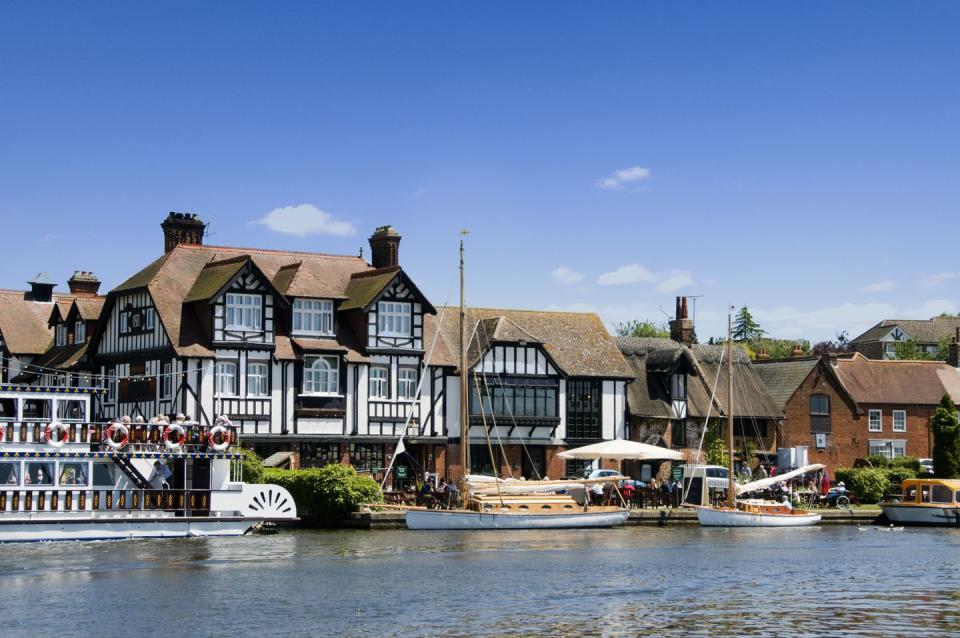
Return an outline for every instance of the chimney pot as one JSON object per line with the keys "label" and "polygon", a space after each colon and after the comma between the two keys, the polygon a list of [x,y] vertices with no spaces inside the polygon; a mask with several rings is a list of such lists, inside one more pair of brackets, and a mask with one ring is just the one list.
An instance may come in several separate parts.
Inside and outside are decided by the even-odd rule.
{"label": "chimney pot", "polygon": [[202,245],[206,226],[197,214],[190,214],[171,212],[161,225],[164,235],[164,250],[167,254],[179,244],[196,245]]}
{"label": "chimney pot", "polygon": [[669,322],[670,334],[671,339],[689,347],[693,342],[693,338],[694,330],[693,323],[688,317],[687,312],[686,297],[676,297],[676,308],[677,310],[675,319]]}
{"label": "chimney pot", "polygon": [[371,248],[372,264],[373,268],[394,268],[399,266],[399,245],[402,238],[400,234],[390,225],[386,225],[377,228],[369,239],[369,243]]}
{"label": "chimney pot", "polygon": [[68,286],[71,293],[77,296],[96,296],[98,292],[101,282],[91,271],[75,271],[68,281]]}

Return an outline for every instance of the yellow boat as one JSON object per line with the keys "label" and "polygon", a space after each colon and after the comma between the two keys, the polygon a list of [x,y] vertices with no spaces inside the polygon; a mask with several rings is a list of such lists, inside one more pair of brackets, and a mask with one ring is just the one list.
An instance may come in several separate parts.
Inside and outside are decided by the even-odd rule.
{"label": "yellow boat", "polygon": [[881,503],[882,511],[891,522],[907,525],[960,526],[960,480],[944,479],[909,479],[903,481],[902,487],[903,491],[901,498],[897,501]]}

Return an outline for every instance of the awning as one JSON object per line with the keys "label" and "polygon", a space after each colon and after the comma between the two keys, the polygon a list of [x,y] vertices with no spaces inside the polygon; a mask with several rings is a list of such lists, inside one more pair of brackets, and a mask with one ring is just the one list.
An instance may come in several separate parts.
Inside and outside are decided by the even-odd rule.
{"label": "awning", "polygon": [[558,457],[566,459],[584,459],[645,460],[685,460],[684,454],[676,451],[661,447],[628,440],[615,439],[568,450],[558,453]]}

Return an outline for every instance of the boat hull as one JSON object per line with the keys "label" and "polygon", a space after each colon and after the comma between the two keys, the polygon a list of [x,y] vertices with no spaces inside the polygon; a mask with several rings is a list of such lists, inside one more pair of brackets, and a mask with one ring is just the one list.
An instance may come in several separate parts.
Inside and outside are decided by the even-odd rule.
{"label": "boat hull", "polygon": [[501,512],[479,512],[451,510],[408,510],[405,514],[405,521],[409,530],[476,530],[594,528],[611,527],[625,523],[629,516],[629,510],[613,509],[609,511],[569,513],[543,514]]}
{"label": "boat hull", "polygon": [[118,518],[111,520],[84,517],[80,518],[17,520],[5,520],[0,523],[0,543],[58,541],[122,540],[144,538],[218,537],[243,535],[260,521],[248,518],[234,517],[202,517]]}
{"label": "boat hull", "polygon": [[881,504],[882,512],[891,523],[906,525],[943,526],[960,527],[960,508],[955,505],[940,507],[933,505],[885,504]]}
{"label": "boat hull", "polygon": [[761,513],[730,509],[699,507],[697,511],[699,521],[701,526],[723,527],[801,527],[815,525],[821,520],[821,515],[813,513],[795,514],[783,514]]}

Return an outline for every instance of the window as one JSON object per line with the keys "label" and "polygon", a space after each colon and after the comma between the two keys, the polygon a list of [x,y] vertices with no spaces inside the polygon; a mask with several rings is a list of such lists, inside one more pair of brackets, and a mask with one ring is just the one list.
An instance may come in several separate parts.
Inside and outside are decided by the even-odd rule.
{"label": "window", "polygon": [[67,345],[67,325],[62,323],[57,325],[55,330],[56,338],[56,346],[63,346]]}
{"label": "window", "polygon": [[120,313],[119,320],[120,318],[120,334],[123,335],[129,333],[129,313],[124,311]]}
{"label": "window", "polygon": [[172,394],[172,363],[167,362],[162,365],[162,372],[159,380],[160,394],[160,398],[165,399],[169,399]]}
{"label": "window", "polygon": [[19,485],[20,479],[20,461],[5,461],[0,463],[0,490],[7,489],[2,486],[14,486]]}
{"label": "window", "polygon": [[237,391],[237,364],[234,362],[221,361],[216,363],[216,370],[217,374],[216,379],[216,386],[218,394],[223,395],[236,395]]}
{"label": "window", "polygon": [[894,410],[893,413],[892,430],[895,432],[906,432],[906,411],[902,410]]}
{"label": "window", "polygon": [[112,462],[99,462],[95,461],[93,464],[93,485],[96,487],[113,487],[115,484],[115,478],[116,464]]}
{"label": "window", "polygon": [[151,331],[155,328],[155,311],[152,307],[145,310],[145,326],[146,330]]}
{"label": "window", "polygon": [[582,479],[588,477],[593,468],[593,460],[575,459],[577,460],[567,460],[565,463],[565,471],[564,478]]}
{"label": "window", "polygon": [[339,363],[337,357],[314,357],[305,359],[304,378],[303,390],[305,394],[313,394],[336,395],[339,391]]}
{"label": "window", "polygon": [[417,385],[417,369],[413,368],[400,368],[398,371],[398,398],[410,400],[415,398]]}
{"label": "window", "polygon": [[385,367],[378,366],[370,368],[369,383],[369,392],[370,398],[389,399],[389,370]]}
{"label": "window", "polygon": [[260,295],[227,293],[226,300],[225,328],[230,330],[257,331],[262,331],[262,305],[263,299]]}
{"label": "window", "polygon": [[339,464],[341,460],[340,451],[340,445],[337,443],[319,443],[305,442],[299,444],[300,454],[300,467],[304,468],[311,467],[321,467],[330,464]]}
{"label": "window", "polygon": [[895,359],[896,357],[895,346],[894,342],[885,342],[883,349],[883,355],[885,359]]}
{"label": "window", "polygon": [[574,438],[596,439],[602,436],[601,402],[602,396],[600,380],[570,379],[567,383],[567,437]]}
{"label": "window", "polygon": [[682,420],[671,421],[670,436],[670,443],[671,447],[684,447],[687,445],[686,428],[686,423]]}
{"label": "window", "polygon": [[932,488],[932,503],[953,503],[953,494],[951,488],[947,486],[938,484],[934,484]]}
{"label": "window", "polygon": [[810,400],[810,415],[830,415],[829,397],[825,395],[811,395]]}
{"label": "window", "polygon": [[268,364],[259,362],[254,363],[252,362],[247,365],[247,375],[246,379],[248,396],[269,396]]}
{"label": "window", "polygon": [[882,414],[881,410],[869,410],[869,419],[868,430],[871,432],[882,432]]}
{"label": "window", "polygon": [[[556,420],[557,412],[558,380],[553,378],[505,376],[490,375],[480,377],[476,383],[471,382],[470,414],[479,417],[482,413],[488,416],[492,414],[497,417],[516,418],[547,418]],[[477,384],[480,389],[478,394]]]}
{"label": "window", "polygon": [[36,420],[49,421],[52,417],[52,401],[48,399],[24,399],[22,408],[23,412],[22,417],[26,420]]}
{"label": "window", "polygon": [[24,466],[25,484],[34,486],[41,485],[52,485],[54,476],[54,462],[26,462]]}
{"label": "window", "polygon": [[376,471],[385,467],[384,460],[384,448],[383,444],[350,444],[350,464],[359,471]]}
{"label": "window", "polygon": [[677,373],[671,376],[671,393],[670,395],[672,400],[684,400],[687,398],[686,389],[686,375]]}
{"label": "window", "polygon": [[85,413],[85,403],[81,400],[76,400],[58,399],[56,408],[58,420],[65,421],[83,421]]}
{"label": "window", "polygon": [[296,299],[293,304],[293,333],[305,334],[333,335],[333,302],[328,300],[318,300]]}
{"label": "window", "polygon": [[86,325],[84,321],[80,320],[75,323],[74,334],[75,332],[74,343],[77,344],[82,343],[86,341]]}
{"label": "window", "polygon": [[87,463],[83,462],[60,462],[60,472],[58,480],[58,485],[65,486],[88,486],[87,467]]}
{"label": "window", "polygon": [[388,336],[409,336],[411,333],[411,307],[410,303],[395,302],[380,302],[378,305],[378,334]]}
{"label": "window", "polygon": [[869,440],[869,455],[874,456],[883,456],[889,459],[906,456],[906,441],[902,440]]}
{"label": "window", "polygon": [[827,439],[828,435],[825,433],[814,433],[814,443],[816,448],[821,450],[827,448]]}

